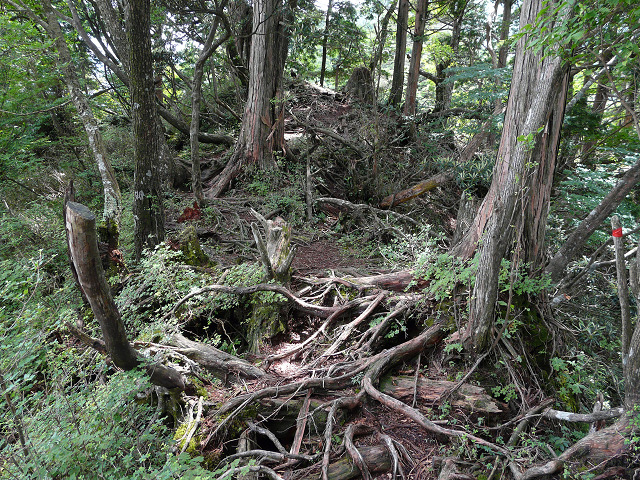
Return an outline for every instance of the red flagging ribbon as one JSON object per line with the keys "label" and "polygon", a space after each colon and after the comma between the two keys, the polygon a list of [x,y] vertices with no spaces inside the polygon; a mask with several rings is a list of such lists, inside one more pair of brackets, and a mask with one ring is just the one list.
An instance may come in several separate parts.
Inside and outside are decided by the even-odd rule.
{"label": "red flagging ribbon", "polygon": [[617,228],[612,231],[612,236],[615,237],[619,238],[623,236],[622,229],[623,228]]}

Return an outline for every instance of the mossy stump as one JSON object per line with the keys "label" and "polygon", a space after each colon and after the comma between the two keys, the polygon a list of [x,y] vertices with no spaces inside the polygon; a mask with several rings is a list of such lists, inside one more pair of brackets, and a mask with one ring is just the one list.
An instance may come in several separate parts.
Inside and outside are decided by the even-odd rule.
{"label": "mossy stump", "polygon": [[190,225],[185,227],[179,235],[178,239],[185,263],[192,266],[208,266],[211,262],[208,256],[203,251],[198,239],[195,227]]}

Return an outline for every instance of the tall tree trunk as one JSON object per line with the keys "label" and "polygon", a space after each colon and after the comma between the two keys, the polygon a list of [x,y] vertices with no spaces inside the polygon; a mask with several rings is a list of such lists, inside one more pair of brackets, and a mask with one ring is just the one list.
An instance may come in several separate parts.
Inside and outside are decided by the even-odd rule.
{"label": "tall tree trunk", "polygon": [[[481,239],[478,268],[466,335],[478,352],[487,346],[494,319],[494,310],[497,297],[500,265],[509,245],[516,241],[515,255],[521,262],[531,262],[531,269],[535,270],[542,262],[542,247],[552,181],[566,97],[568,72],[561,59],[551,51],[539,52],[526,48],[527,35],[518,41],[510,93],[501,140],[491,186],[467,234],[454,252],[470,257]],[[525,0],[521,10],[520,25],[524,26],[534,22],[542,7],[542,0]]]}
{"label": "tall tree trunk", "polygon": [[404,84],[404,72],[406,52],[406,47],[408,24],[409,0],[399,0],[397,19],[396,42],[392,82],[389,98],[389,104],[397,108],[401,104]]}
{"label": "tall tree trunk", "polygon": [[[288,45],[288,27],[284,26],[291,23],[284,20],[282,0],[257,0],[254,5],[253,23],[255,28],[252,40],[249,69],[249,90],[240,132],[231,158],[206,195],[215,198],[222,193],[245,165],[256,164],[261,168],[266,169],[275,167],[274,153],[285,153],[284,130],[284,104],[282,88],[284,66]],[[287,21],[295,8],[295,2],[291,2],[287,9]]]}
{"label": "tall tree trunk", "polygon": [[376,41],[377,46],[375,50],[369,65],[369,69],[372,73],[382,60],[383,53],[385,44],[386,44],[388,33],[388,26],[398,0],[393,0],[381,22],[380,26],[380,30],[377,36]]}
{"label": "tall tree trunk", "polygon": [[42,4],[47,22],[47,31],[55,43],[63,73],[63,77],[75,108],[82,122],[102,180],[104,195],[104,207],[103,214],[105,223],[110,234],[108,241],[112,247],[117,245],[117,239],[120,223],[120,217],[122,210],[122,203],[120,189],[112,167],[96,120],[78,79],[70,51],[61,28],[51,4],[50,0],[43,0]]}
{"label": "tall tree trunk", "polygon": [[428,5],[428,0],[418,0],[415,21],[412,50],[405,98],[404,114],[409,116],[414,115],[416,111],[417,91],[417,87],[420,75],[419,72],[422,53],[423,41]]}
{"label": "tall tree trunk", "polygon": [[202,99],[202,80],[205,64],[217,47],[227,40],[229,33],[220,40],[214,44],[215,37],[218,27],[220,18],[216,17],[207,38],[194,67],[192,86],[192,110],[190,130],[191,164],[192,162],[192,188],[195,198],[199,205],[204,205],[204,199],[200,164],[199,149],[200,108]]}
{"label": "tall tree trunk", "polygon": [[128,0],[125,6],[125,22],[130,55],[130,91],[131,95],[135,166],[134,179],[134,206],[133,204],[135,257],[140,260],[143,248],[153,248],[164,240],[164,213],[162,192],[160,186],[158,138],[156,124],[155,93],[150,28],[150,0]]}
{"label": "tall tree trunk", "polygon": [[325,19],[325,28],[323,33],[322,48],[322,54],[320,76],[320,85],[324,87],[324,82],[326,70],[326,66],[329,32],[331,15],[332,13],[333,0],[328,0],[328,4]]}

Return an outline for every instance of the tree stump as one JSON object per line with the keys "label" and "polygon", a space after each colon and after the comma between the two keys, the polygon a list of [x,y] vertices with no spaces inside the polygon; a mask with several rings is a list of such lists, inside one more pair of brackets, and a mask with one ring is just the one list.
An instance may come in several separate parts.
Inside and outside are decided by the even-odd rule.
{"label": "tree stump", "polygon": [[291,247],[291,236],[292,232],[290,224],[280,217],[278,217],[274,220],[267,220],[260,214],[252,209],[251,212],[260,222],[265,230],[265,238],[262,237],[256,224],[252,222],[251,227],[254,238],[261,257],[261,261],[265,268],[268,280],[274,279],[276,282],[286,284],[290,279],[290,267],[295,255],[295,247]]}
{"label": "tree stump", "polygon": [[153,383],[170,389],[177,388],[184,391],[185,385],[183,377],[173,369],[156,363],[152,363],[141,357],[129,342],[121,317],[106,281],[99,254],[96,229],[96,217],[86,206],[70,201],[65,204],[64,212],[70,258],[75,269],[78,286],[89,302],[95,318],[99,322],[107,350],[115,365],[125,370],[131,370],[139,366],[144,366],[149,374]]}
{"label": "tree stump", "polygon": [[[278,283],[287,284],[292,274],[290,268],[295,255],[295,248],[291,244],[291,226],[279,216],[274,220],[267,220],[260,214],[252,209],[252,213],[261,223],[265,232],[264,239],[257,225],[252,223],[251,228],[260,256],[261,262],[265,268],[267,281],[274,280]],[[280,303],[256,301],[250,318],[247,336],[250,352],[256,354],[260,353],[260,345],[264,339],[272,336],[279,332],[284,330]]]}
{"label": "tree stump", "polygon": [[344,89],[346,93],[354,97],[360,101],[368,104],[373,103],[374,97],[374,90],[371,72],[367,67],[356,67],[353,71]]}

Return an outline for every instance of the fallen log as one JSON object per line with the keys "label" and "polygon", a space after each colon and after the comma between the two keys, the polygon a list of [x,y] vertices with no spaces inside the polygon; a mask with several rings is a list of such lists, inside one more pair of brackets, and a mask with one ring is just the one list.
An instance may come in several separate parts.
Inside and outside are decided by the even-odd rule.
{"label": "fallen log", "polygon": [[268,376],[263,370],[246,361],[206,344],[190,340],[182,335],[178,333],[170,337],[167,344],[178,348],[178,352],[198,363],[199,365],[225,381],[231,376],[247,379],[256,379]]}
{"label": "fallen log", "polygon": [[[379,473],[391,470],[391,457],[386,446],[380,445],[369,447],[359,447],[358,450],[369,472],[374,473]],[[348,455],[329,465],[328,476],[329,480],[347,480],[361,477],[361,473],[349,456]],[[294,476],[295,479],[318,480],[322,478],[320,473],[314,473],[310,474],[303,470],[300,475]]]}
{"label": "fallen log", "polygon": [[406,292],[410,285],[412,290],[421,290],[427,286],[427,281],[423,279],[414,277],[414,270],[404,270],[396,272],[362,277],[330,278],[321,278],[315,279],[311,282],[306,278],[305,281],[316,284],[334,282],[355,288],[367,287],[399,292]]}
{"label": "fallen log", "polygon": [[[415,389],[416,384],[414,376],[391,376],[382,379],[379,386],[380,391],[394,398],[410,404],[415,393],[422,404],[437,404],[445,393],[457,384],[457,383],[444,380],[436,380],[423,377],[418,377],[417,389]],[[503,410],[497,401],[485,392],[484,388],[469,384],[463,384],[450,399],[451,406],[470,412],[485,414],[501,414]]]}
{"label": "fallen log", "polygon": [[409,188],[392,195],[385,197],[379,204],[379,208],[393,208],[393,207],[406,202],[431,190],[452,180],[453,176],[452,172],[442,172],[420,182]]}

